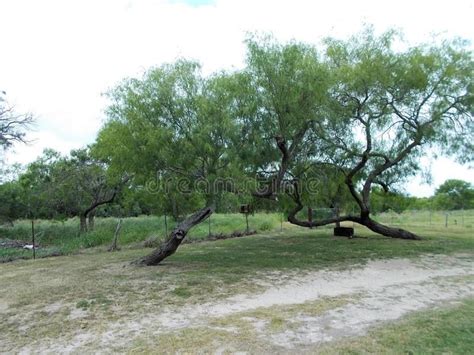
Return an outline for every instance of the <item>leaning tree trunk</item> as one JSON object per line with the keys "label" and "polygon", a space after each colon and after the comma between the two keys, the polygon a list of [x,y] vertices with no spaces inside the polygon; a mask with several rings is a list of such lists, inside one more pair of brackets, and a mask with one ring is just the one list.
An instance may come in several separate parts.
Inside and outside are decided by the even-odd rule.
{"label": "leaning tree trunk", "polygon": [[365,226],[369,229],[374,232],[388,237],[395,238],[415,240],[420,240],[421,238],[417,235],[406,230],[398,228],[390,227],[379,223],[368,217],[362,219],[359,223]]}
{"label": "leaning tree trunk", "polygon": [[297,213],[303,209],[303,205],[299,199],[297,199],[297,204],[295,208],[289,212],[288,221],[292,224],[304,227],[311,228],[323,226],[325,225],[347,221],[351,221],[357,223],[366,227],[374,232],[388,237],[413,240],[420,240],[421,238],[415,234],[403,229],[386,226],[375,221],[369,217],[369,212],[361,213],[361,216],[354,216],[348,215],[335,217],[323,220],[315,221],[308,221],[300,220],[296,217]]}
{"label": "leaning tree trunk", "polygon": [[159,264],[163,260],[176,252],[177,249],[191,228],[207,219],[213,212],[212,208],[208,207],[205,207],[184,220],[176,227],[166,239],[161,246],[145,257],[136,261],[134,264],[151,266]]}

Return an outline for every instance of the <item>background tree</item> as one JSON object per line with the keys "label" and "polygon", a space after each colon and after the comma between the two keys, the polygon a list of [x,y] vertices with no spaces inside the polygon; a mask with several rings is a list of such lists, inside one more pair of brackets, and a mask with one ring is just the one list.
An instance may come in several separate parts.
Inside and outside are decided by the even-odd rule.
{"label": "background tree", "polygon": [[434,202],[435,206],[439,209],[455,210],[460,209],[469,209],[474,208],[474,190],[473,185],[465,181],[456,179],[447,180],[437,188],[434,197]]}
{"label": "background tree", "polygon": [[51,149],[45,149],[41,156],[27,166],[24,172],[20,175],[18,180],[22,190],[23,198],[25,209],[25,217],[32,219],[40,218],[51,219],[59,217],[62,205],[58,199],[56,179],[55,168],[61,159],[60,153]]}
{"label": "background tree", "polygon": [[41,217],[46,218],[79,217],[80,221],[80,231],[85,232],[94,228],[94,220],[95,212],[98,207],[113,202],[123,186],[128,180],[127,176],[121,175],[110,179],[107,174],[106,165],[90,156],[88,149],[73,150],[69,156],[65,157],[52,150],[46,150],[42,156],[28,166],[26,171],[20,178],[20,182],[24,188],[29,212],[31,218]]}
{"label": "background tree", "polygon": [[9,105],[5,98],[6,94],[4,91],[0,91],[0,150],[2,154],[0,158],[3,163],[3,152],[17,142],[26,143],[26,139],[25,137],[26,131],[30,129],[33,123],[33,116],[30,114],[20,114],[15,111],[13,106]]}
{"label": "background tree", "polygon": [[90,153],[89,149],[71,150],[70,157],[63,160],[58,172],[61,176],[66,177],[61,186],[61,193],[65,202],[67,198],[73,198],[73,201],[69,200],[65,204],[69,209],[69,214],[78,215],[80,219],[81,232],[90,231],[94,229],[94,219],[97,208],[104,205],[114,202],[124,185],[128,182],[129,178],[127,174],[122,174],[114,176],[110,176],[107,171],[107,166],[99,160],[93,158]]}
{"label": "background tree", "polygon": [[17,181],[8,181],[0,185],[0,221],[7,222],[12,225],[14,220],[26,217],[25,209],[25,205],[24,192],[20,185]]}
{"label": "background tree", "polygon": [[18,178],[23,171],[23,167],[19,164],[14,164],[4,169],[3,169],[1,178],[0,179],[0,222],[5,222],[12,224],[15,219],[25,218],[26,213],[26,208],[23,190],[18,180]]}

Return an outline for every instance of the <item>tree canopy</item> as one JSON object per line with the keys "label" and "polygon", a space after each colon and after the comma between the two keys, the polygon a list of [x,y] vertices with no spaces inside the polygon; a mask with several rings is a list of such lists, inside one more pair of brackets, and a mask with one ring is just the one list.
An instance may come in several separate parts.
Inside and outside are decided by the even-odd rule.
{"label": "tree canopy", "polygon": [[[199,63],[184,59],[149,69],[139,78],[126,78],[109,92],[108,118],[91,147],[73,152],[67,158],[50,151],[30,166],[20,181],[30,190],[29,206],[46,199],[58,213],[88,217],[98,206],[114,201],[118,191],[126,185],[121,204],[132,210],[139,201],[148,211],[171,214],[177,219],[201,207],[201,212],[193,215],[207,218],[214,209],[223,211],[239,203],[263,200],[286,211],[289,222],[306,228],[347,221],[359,223],[380,234],[395,238],[418,239],[417,235],[407,231],[382,225],[372,218],[374,200],[378,206],[383,195],[398,199],[397,190],[410,178],[420,171],[420,158],[432,151],[450,156],[465,164],[474,160],[473,80],[474,64],[467,43],[457,40],[408,47],[394,30],[376,36],[371,27],[347,40],[327,38],[319,47],[298,42],[280,43],[270,36],[251,36],[246,40],[247,50],[246,63],[242,69],[203,75]],[[447,199],[457,209],[473,188],[457,182],[448,182],[437,191],[438,200]],[[333,207],[342,213],[319,220],[303,220],[300,212],[306,207]],[[12,186],[5,186],[5,193],[11,201],[17,192]],[[23,139],[23,132],[12,129],[17,139]],[[45,204],[30,209],[40,214]],[[0,144],[7,147],[14,136]]]}
{"label": "tree canopy", "polygon": [[[378,233],[393,237],[418,238],[414,234],[380,225],[371,218],[371,194],[377,186],[386,191],[401,184],[419,171],[419,157],[434,148],[465,163],[473,158],[472,80],[473,64],[471,53],[464,42],[458,40],[430,45],[421,45],[402,50],[394,48],[400,36],[392,30],[377,37],[370,28],[361,33],[345,41],[328,38],[320,48],[297,42],[282,44],[269,37],[252,36],[248,39],[246,66],[242,70],[203,77],[197,63],[184,60],[152,69],[141,79],[127,79],[110,92],[109,120],[99,134],[95,150],[112,165],[141,177],[143,185],[152,178],[157,185],[172,181],[165,194],[159,194],[162,201],[168,198],[176,202],[186,189],[188,195],[178,203],[192,209],[200,205],[211,205],[222,191],[213,184],[217,178],[233,178],[234,185],[224,191],[261,198],[276,199],[287,207],[289,222],[308,227],[348,220],[363,224]],[[316,204],[338,205],[349,211],[348,206],[356,206],[360,212],[319,221],[298,220],[297,215],[305,206]],[[234,182],[243,180],[255,182],[251,188],[243,188]]]}
{"label": "tree canopy", "polygon": [[[88,149],[73,150],[69,156],[61,156],[58,152],[48,149],[35,161],[27,166],[26,171],[20,174],[18,186],[23,195],[23,208],[26,216],[33,218],[52,218],[79,217],[81,231],[86,231],[93,228],[95,211],[97,207],[113,202],[129,178],[125,175],[112,178],[108,176],[107,167],[100,161],[92,158]],[[89,217],[89,226],[85,221]]]}
{"label": "tree canopy", "polygon": [[[218,192],[214,190],[216,180],[227,175],[236,165],[232,163],[232,148],[237,147],[239,138],[235,123],[229,114],[230,98],[226,93],[227,77],[216,75],[209,78],[202,78],[198,63],[181,60],[174,64],[152,69],[146,73],[142,79],[132,79],[126,80],[108,95],[113,102],[108,111],[110,119],[99,134],[94,150],[98,156],[104,157],[115,171],[129,171],[133,173],[137,182],[147,187],[149,192],[156,192],[156,197],[162,204],[170,206],[175,215],[180,215],[176,210],[179,206],[186,212],[195,207],[197,203],[215,204]],[[188,192],[186,197],[181,196],[183,192]]]}
{"label": "tree canopy", "polygon": [[[329,90],[329,101],[326,118],[316,122],[315,133],[320,141],[319,150],[323,155],[318,160],[328,162],[338,168],[345,177],[345,183],[360,211],[360,217],[347,216],[342,219],[358,222],[381,234],[407,238],[416,238],[413,234],[383,227],[370,219],[370,195],[374,185],[379,185],[388,190],[390,183],[399,183],[416,172],[419,167],[418,158],[430,148],[435,147],[465,162],[473,158],[471,141],[473,134],[472,105],[472,76],[473,64],[470,52],[459,42],[444,43],[438,46],[419,46],[400,52],[393,49],[395,33],[389,32],[377,38],[370,30],[345,42],[331,39],[326,40],[325,59],[335,80]],[[295,202],[302,208],[301,199],[296,193]]]}
{"label": "tree canopy", "polygon": [[436,207],[449,210],[462,209],[467,209],[474,208],[474,188],[471,183],[462,180],[456,179],[449,179],[437,188],[435,194],[434,199]]}

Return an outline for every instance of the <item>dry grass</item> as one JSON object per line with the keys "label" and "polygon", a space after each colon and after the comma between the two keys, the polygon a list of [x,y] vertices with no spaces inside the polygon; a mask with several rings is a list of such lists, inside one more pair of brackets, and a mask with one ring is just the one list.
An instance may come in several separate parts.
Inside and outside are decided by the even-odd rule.
{"label": "dry grass", "polygon": [[[14,353],[20,349],[35,351],[60,351],[75,350],[63,347],[81,344],[81,351],[110,351],[175,353],[178,349],[181,353],[194,352],[198,348],[205,352],[221,348],[224,353],[238,349],[255,353],[281,351],[256,335],[250,324],[262,322],[270,331],[278,331],[293,326],[291,320],[294,314],[302,313],[311,315],[348,302],[348,298],[326,299],[307,304],[258,310],[213,320],[205,327],[188,328],[168,334],[155,334],[152,324],[140,328],[141,333],[129,338],[120,336],[121,325],[139,322],[151,314],[157,314],[167,309],[218,300],[240,293],[255,293],[264,287],[254,282],[256,275],[276,273],[290,274],[330,267],[342,268],[364,262],[370,259],[401,256],[414,257],[423,253],[441,253],[473,249],[472,235],[463,234],[448,237],[432,233],[424,242],[409,242],[376,237],[364,231],[359,233],[369,239],[330,238],[327,230],[301,231],[289,229],[285,232],[206,243],[184,245],[174,256],[158,267],[138,267],[129,265],[131,261],[149,252],[149,249],[126,249],[116,253],[108,253],[98,249],[92,249],[77,255],[35,260],[22,260],[0,265],[0,353]],[[107,336],[122,339],[111,348]]]}

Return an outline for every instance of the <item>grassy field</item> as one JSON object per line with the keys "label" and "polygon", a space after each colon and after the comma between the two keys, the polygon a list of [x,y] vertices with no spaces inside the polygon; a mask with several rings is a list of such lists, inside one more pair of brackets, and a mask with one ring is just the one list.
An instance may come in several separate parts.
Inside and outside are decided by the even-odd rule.
{"label": "grassy field", "polygon": [[[368,260],[398,257],[415,258],[422,254],[445,254],[459,252],[465,253],[474,251],[474,238],[469,228],[452,230],[447,234],[444,229],[413,227],[425,239],[420,241],[395,240],[378,236],[362,228],[356,228],[358,239],[332,238],[330,229],[301,229],[284,224],[283,231],[267,231],[255,236],[183,245],[175,254],[158,267],[149,268],[131,266],[130,262],[151,251],[143,248],[124,248],[121,252],[109,253],[101,246],[82,250],[79,254],[38,260],[21,260],[0,265],[0,313],[4,321],[0,322],[0,352],[14,352],[20,348],[47,340],[53,345],[59,337],[64,341],[73,343],[81,330],[89,334],[101,333],[126,319],[135,320],[153,311],[221,299],[244,292],[249,293],[261,291],[263,286],[255,282],[257,275],[277,273],[300,274],[324,268],[346,268],[365,264]],[[403,341],[395,347],[397,353],[413,348],[414,353],[426,348],[439,353],[451,346],[462,351],[472,335],[473,313],[473,301],[468,301],[456,308],[416,316],[390,328],[378,330],[376,341],[371,337],[357,339],[352,342],[333,345],[343,353],[385,352],[394,348],[395,334],[401,334]],[[198,329],[164,336],[145,343],[138,339],[124,346],[117,345],[116,351],[139,352],[152,351],[158,343],[163,352],[171,353],[200,345],[204,348],[219,340],[215,333]],[[144,232],[137,226],[129,226],[129,232],[125,229],[122,243],[146,239],[152,231]],[[340,305],[348,300],[336,298],[320,300],[308,306],[316,312]],[[440,333],[441,340],[435,341],[433,332],[417,328],[429,323],[432,330]],[[91,340],[87,350],[100,349],[100,342]],[[206,235],[205,225],[191,234],[197,237]],[[115,226],[110,220],[98,221],[98,230],[102,225]],[[271,316],[275,327],[279,327],[280,318]],[[299,309],[281,309],[280,313],[302,311]],[[278,229],[278,216],[273,216],[274,222],[272,227]],[[451,325],[458,316],[461,320],[458,325]],[[255,218],[252,222],[254,227],[257,221],[268,221]],[[237,226],[229,224],[229,231]],[[258,353],[258,344],[252,349]]]}
{"label": "grassy field", "polygon": [[[36,240],[41,246],[36,252],[37,257],[41,257],[73,254],[85,249],[110,245],[118,220],[114,218],[97,218],[95,230],[81,235],[78,232],[78,220],[55,221],[39,220],[35,222],[37,236]],[[386,213],[375,215],[376,219],[389,225],[405,227],[418,233],[423,236],[468,236],[474,234],[474,211],[452,211],[448,213],[443,212],[417,211],[407,211],[402,214]],[[119,239],[119,245],[127,247],[140,247],[145,240],[154,240],[156,246],[165,234],[165,228],[164,217],[145,216],[124,219]],[[235,231],[244,231],[246,227],[245,218],[240,214],[215,214],[207,221],[194,228],[186,238],[189,242],[206,240],[210,234],[229,234]],[[282,215],[274,213],[259,213],[249,216],[249,228],[259,232],[280,231]],[[0,226],[0,240],[11,239],[27,241],[31,241],[31,221],[16,221],[13,227],[5,226]],[[32,258],[32,251],[15,248],[0,248],[0,262]],[[172,229],[176,222],[168,219],[168,231]],[[298,230],[299,228],[285,224],[287,230]],[[357,234],[360,230],[364,236],[364,229],[355,225]],[[319,229],[325,231],[329,230],[333,226],[328,226]],[[448,214],[448,227],[445,226],[446,220]]]}
{"label": "grassy field", "polygon": [[471,230],[474,234],[474,210],[435,211],[423,210],[414,210],[410,211],[406,211],[400,214],[393,212],[382,213],[375,216],[376,219],[381,222],[387,224],[397,226],[429,228],[439,228],[448,231],[460,229],[466,229]]}
{"label": "grassy field", "polygon": [[[64,221],[57,221],[39,220],[35,221],[36,241],[40,246],[36,254],[38,258],[54,255],[66,255],[78,252],[79,250],[101,246],[111,246],[114,232],[118,222],[117,218],[96,218],[94,231],[79,235],[79,219],[72,219]],[[166,230],[164,217],[146,216],[124,218],[119,238],[119,245],[131,247],[140,245],[140,243],[148,239],[152,239],[158,242],[163,239]],[[229,234],[235,231],[243,231],[247,228],[244,216],[240,214],[213,214],[209,220],[194,228],[187,237],[187,241],[198,241],[208,239],[209,231],[213,234]],[[249,228],[261,232],[273,230],[280,228],[281,215],[261,213],[249,216]],[[13,227],[7,226],[0,227],[0,239],[9,239],[31,241],[31,221],[16,221]],[[32,251],[15,248],[0,248],[0,262],[23,258],[32,258]],[[177,224],[168,217],[168,232]]]}

